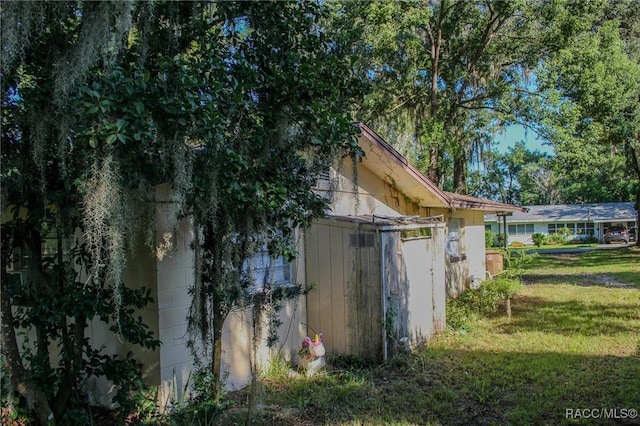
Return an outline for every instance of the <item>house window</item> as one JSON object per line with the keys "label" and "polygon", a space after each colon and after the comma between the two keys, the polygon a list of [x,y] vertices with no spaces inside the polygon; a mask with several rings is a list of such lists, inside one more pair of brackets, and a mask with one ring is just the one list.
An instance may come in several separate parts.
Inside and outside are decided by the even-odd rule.
{"label": "house window", "polygon": [[594,235],[594,224],[591,222],[587,223],[577,223],[576,226],[576,235]]}
{"label": "house window", "polygon": [[515,224],[513,225],[508,225],[508,234],[511,235],[518,235],[533,234],[534,230],[534,228],[533,224]]}
{"label": "house window", "polygon": [[[41,251],[41,255],[45,265],[52,266],[57,262],[59,251],[59,243],[56,231],[51,231],[42,238]],[[10,262],[7,266],[7,270],[11,272],[23,271],[27,269],[31,256],[28,250],[22,247],[14,247]],[[66,238],[61,241],[62,255],[62,261],[70,261],[71,239]],[[47,260],[51,258],[51,262]]]}
{"label": "house window", "polygon": [[[560,223],[556,224],[548,224],[548,233],[551,234],[559,232],[563,228],[567,229],[569,234],[578,234],[580,229],[589,229],[593,230],[593,223],[587,223],[589,224],[581,223]],[[590,226],[590,229],[585,227]]]}
{"label": "house window", "polygon": [[560,229],[567,228],[572,233],[575,231],[573,230],[574,224],[548,224],[548,233],[551,234],[557,233]]}
{"label": "house window", "polygon": [[319,181],[329,182],[330,180],[330,173],[329,169],[326,169],[319,173],[318,178]]}
{"label": "house window", "polygon": [[332,185],[332,173],[330,167],[320,171],[315,185],[315,188],[322,191],[327,191],[331,189]]}

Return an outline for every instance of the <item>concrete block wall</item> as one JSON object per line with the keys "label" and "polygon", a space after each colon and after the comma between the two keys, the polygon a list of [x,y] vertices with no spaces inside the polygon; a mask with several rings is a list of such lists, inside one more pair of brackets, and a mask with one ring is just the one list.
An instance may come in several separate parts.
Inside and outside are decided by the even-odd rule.
{"label": "concrete block wall", "polygon": [[[188,220],[177,221],[175,212],[176,204],[172,202],[169,187],[161,186],[158,190],[158,204],[156,218],[156,242],[157,308],[157,329],[162,345],[159,352],[159,402],[163,408],[173,396],[175,391],[181,394],[194,367],[191,351],[187,347],[187,317],[191,301],[189,290],[194,281],[194,254],[190,246],[195,236],[192,222]],[[252,314],[250,310],[238,310],[230,313],[224,325],[222,339],[223,375],[227,390],[241,389],[251,381],[251,361],[253,332],[252,327]],[[306,320],[306,304],[304,298],[287,303],[281,312],[282,325],[277,334],[284,339],[277,345],[284,359],[289,360],[296,353],[307,330],[302,325]],[[264,339],[260,339],[254,361],[264,367],[275,356],[274,349],[267,348]],[[292,282],[304,283],[304,253],[300,252],[299,260],[292,266],[291,272]]]}
{"label": "concrete block wall", "polygon": [[[190,245],[194,239],[193,226],[190,220],[176,220],[176,204],[172,203],[169,187],[161,186],[158,190],[158,203],[156,217],[156,272],[157,278],[158,334],[162,344],[158,354],[160,359],[158,396],[162,409],[177,390],[180,399],[180,393],[184,390],[193,367],[192,355],[187,346],[187,318],[190,305],[189,287],[194,283],[194,256]],[[177,388],[174,390],[174,381]]]}

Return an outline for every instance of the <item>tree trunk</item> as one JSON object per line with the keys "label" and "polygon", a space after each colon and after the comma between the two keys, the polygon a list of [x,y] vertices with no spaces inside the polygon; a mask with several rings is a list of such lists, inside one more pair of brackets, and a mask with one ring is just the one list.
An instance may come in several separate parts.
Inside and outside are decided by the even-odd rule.
{"label": "tree trunk", "polygon": [[[431,81],[429,105],[430,118],[434,121],[437,116],[438,110],[438,96],[439,92],[438,88],[440,57],[442,42],[442,25],[445,15],[446,1],[442,1],[440,12],[435,29],[429,27],[429,33],[431,44]],[[439,146],[435,146],[430,149],[429,156],[428,178],[437,185],[439,185],[440,175],[439,164],[438,160],[439,154]]]}
{"label": "tree trunk", "polygon": [[213,354],[211,367],[211,371],[215,378],[214,398],[216,402],[219,401],[222,391],[222,353],[221,349],[222,345],[222,330],[225,318],[220,318],[220,312],[214,310],[213,315],[214,315],[213,326]]}
{"label": "tree trunk", "polygon": [[466,173],[467,162],[466,159],[464,143],[460,140],[459,150],[456,154],[454,160],[454,182],[455,192],[461,194],[467,194]]}
{"label": "tree trunk", "polygon": [[[635,211],[636,209],[636,240],[635,245],[640,247],[640,238],[638,235],[638,229],[640,229],[640,185],[636,192]],[[634,147],[630,147],[630,155],[633,168],[635,171],[640,183],[640,152],[636,149]]]}
{"label": "tree trunk", "polygon": [[[16,337],[14,325],[14,320],[9,296],[6,285],[2,285],[0,290],[2,321],[1,320],[2,340],[2,352],[5,358],[6,366],[9,376],[11,387],[19,393],[26,401],[28,406],[36,416],[40,425],[55,425],[55,419],[46,396],[44,392],[32,381],[28,377],[27,371],[23,366]],[[2,270],[2,281],[6,284],[7,274]]]}
{"label": "tree trunk", "polygon": [[67,366],[63,380],[61,381],[59,389],[52,404],[54,412],[56,417],[61,417],[65,412],[70,398],[76,388],[76,382],[82,367],[83,357],[83,353],[84,331],[87,324],[85,316],[81,316],[75,320],[73,336],[68,338],[69,340],[67,344],[71,348],[67,351],[73,355],[69,365]]}

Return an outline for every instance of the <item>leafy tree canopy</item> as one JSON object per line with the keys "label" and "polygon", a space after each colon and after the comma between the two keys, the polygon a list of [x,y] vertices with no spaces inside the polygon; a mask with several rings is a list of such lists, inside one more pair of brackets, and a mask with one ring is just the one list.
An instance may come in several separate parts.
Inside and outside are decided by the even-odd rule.
{"label": "leafy tree canopy", "polygon": [[[314,3],[219,2],[6,2],[2,9],[2,170],[3,214],[11,209],[16,213],[3,223],[3,280],[18,248],[29,254],[28,285],[3,286],[3,333],[12,387],[25,399],[42,424],[63,420],[87,375],[105,375],[122,388],[121,408],[126,411],[130,386],[104,364],[97,369],[91,360],[102,357],[84,336],[85,321],[98,315],[127,340],[152,347],[157,344],[141,324],[131,323],[130,291],[122,276],[131,250],[153,244],[155,189],[159,183],[170,183],[179,212],[192,217],[199,231],[194,246],[197,261],[191,322],[204,341],[219,346],[222,323],[232,307],[263,299],[268,304],[286,296],[266,283],[260,296],[249,292],[250,277],[244,261],[266,246],[272,255],[295,256],[290,230],[323,213],[327,201],[312,190],[318,174],[342,156],[360,156],[348,107],[361,90],[352,75],[342,42],[326,33],[327,5]],[[40,338],[30,344],[40,356],[27,359],[19,351],[15,327],[34,329]],[[61,338],[63,354],[58,376],[46,371],[57,338]],[[21,315],[12,319],[11,305],[29,296],[41,310],[24,304]],[[43,256],[45,238],[57,238],[57,257]],[[211,371],[219,377],[219,351],[209,352]],[[102,315],[95,299],[99,294],[110,314]],[[42,324],[37,318],[56,318],[51,324]],[[58,269],[55,286],[48,277]],[[63,305],[42,302],[58,298]],[[76,314],[77,305],[87,308]]]}

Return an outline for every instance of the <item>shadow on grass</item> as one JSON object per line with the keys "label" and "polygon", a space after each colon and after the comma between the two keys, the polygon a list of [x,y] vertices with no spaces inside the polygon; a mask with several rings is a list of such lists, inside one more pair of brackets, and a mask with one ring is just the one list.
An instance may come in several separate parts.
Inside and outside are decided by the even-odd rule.
{"label": "shadow on grass", "polygon": [[632,280],[628,278],[636,279],[636,272],[619,272],[617,273],[606,273],[602,274],[592,273],[560,274],[556,275],[550,274],[546,275],[529,273],[522,276],[523,281],[525,285],[539,284],[552,285],[562,285],[567,284],[584,287],[590,287],[595,286],[611,288],[621,288],[636,289],[640,290],[640,286],[628,283]]}
{"label": "shadow on grass", "polygon": [[637,248],[626,246],[611,248],[603,250],[599,250],[587,251],[580,256],[585,263],[595,265],[604,265],[610,263],[607,261],[624,262],[630,262],[628,261],[636,262],[640,256],[640,252]]}
{"label": "shadow on grass", "polygon": [[635,333],[640,337],[640,306],[631,303],[623,304],[592,302],[584,302],[576,300],[560,301],[552,301],[538,297],[519,295],[514,298],[512,305],[513,320],[498,327],[504,333],[527,332],[533,331],[565,335],[580,335],[585,336],[612,335],[626,333]]}
{"label": "shadow on grass", "polygon": [[[640,408],[640,357],[583,356],[552,352],[521,353],[422,348],[412,354],[396,358],[385,365],[371,370],[351,370],[329,371],[312,378],[282,378],[278,381],[267,383],[263,408],[253,424],[306,425],[360,424],[370,425],[397,424],[487,425],[492,424],[575,424],[565,417],[568,409],[604,408],[618,411]],[[638,424],[629,418],[619,418],[609,421],[601,421],[596,424]],[[237,411],[238,417],[226,417],[227,424],[240,423],[241,411]]]}
{"label": "shadow on grass", "polygon": [[572,267],[578,266],[583,267],[588,267],[609,266],[612,264],[632,264],[640,262],[640,250],[628,247],[620,247],[620,248],[601,250],[595,250],[579,253],[557,254],[548,253],[538,258],[538,265],[552,265]]}

